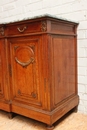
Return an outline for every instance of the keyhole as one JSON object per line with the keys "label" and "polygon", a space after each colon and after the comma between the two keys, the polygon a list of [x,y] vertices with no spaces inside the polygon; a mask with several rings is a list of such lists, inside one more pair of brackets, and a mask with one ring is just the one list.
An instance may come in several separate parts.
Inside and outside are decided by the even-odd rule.
{"label": "keyhole", "polygon": [[18,92],[19,96],[21,93],[21,91],[19,89]]}

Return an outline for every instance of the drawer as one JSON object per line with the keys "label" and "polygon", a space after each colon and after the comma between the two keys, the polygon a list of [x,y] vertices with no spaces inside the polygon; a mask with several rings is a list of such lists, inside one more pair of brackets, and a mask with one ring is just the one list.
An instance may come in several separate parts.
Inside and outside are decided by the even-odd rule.
{"label": "drawer", "polygon": [[36,21],[38,22],[24,23],[19,23],[15,25],[11,24],[10,26],[8,25],[6,30],[6,34],[7,36],[10,35],[18,35],[23,34],[34,33],[41,32],[41,21]]}

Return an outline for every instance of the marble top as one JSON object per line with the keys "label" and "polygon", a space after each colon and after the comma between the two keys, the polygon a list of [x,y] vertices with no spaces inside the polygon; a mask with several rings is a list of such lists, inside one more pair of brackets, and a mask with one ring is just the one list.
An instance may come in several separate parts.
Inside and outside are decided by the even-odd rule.
{"label": "marble top", "polygon": [[45,17],[55,18],[56,19],[65,21],[74,23],[78,24],[80,22],[73,21],[65,18],[59,17],[55,16],[57,15],[46,14],[42,14],[42,15],[35,16],[22,18],[20,19],[13,20],[5,22],[0,22],[0,24],[7,24],[11,23],[18,22],[26,20],[34,19],[38,18]]}

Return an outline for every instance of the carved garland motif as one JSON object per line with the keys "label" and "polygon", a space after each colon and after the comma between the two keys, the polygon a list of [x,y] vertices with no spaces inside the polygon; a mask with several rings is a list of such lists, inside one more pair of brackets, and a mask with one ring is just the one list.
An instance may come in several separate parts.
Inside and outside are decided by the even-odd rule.
{"label": "carved garland motif", "polygon": [[0,33],[3,37],[4,33],[4,28],[2,26],[0,29]]}
{"label": "carved garland motif", "polygon": [[46,30],[47,32],[47,25],[46,21],[42,21],[41,24],[41,31],[45,32]]}
{"label": "carved garland motif", "polygon": [[[23,67],[26,67],[32,63],[33,64],[35,60],[34,57],[34,53],[33,49],[29,46],[25,46],[24,48],[28,48],[26,49],[30,50],[32,56],[31,56],[29,60],[25,62],[21,62],[17,57],[16,55],[15,57],[15,61]],[[16,50],[22,48],[20,49],[24,49],[19,46],[15,46],[14,48],[16,52]]]}

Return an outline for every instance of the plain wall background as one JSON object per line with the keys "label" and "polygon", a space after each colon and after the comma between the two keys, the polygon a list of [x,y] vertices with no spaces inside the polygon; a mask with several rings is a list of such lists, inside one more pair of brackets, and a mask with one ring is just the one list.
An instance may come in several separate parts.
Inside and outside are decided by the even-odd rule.
{"label": "plain wall background", "polygon": [[78,36],[78,90],[80,98],[80,102],[78,108],[78,110],[79,112],[87,114],[87,0],[0,0],[0,23],[12,21],[15,21],[23,19],[29,17],[31,17],[39,15],[49,13],[47,14],[55,15],[59,17],[61,17],[77,21],[78,23],[79,21],[78,32],[77,30]]}

